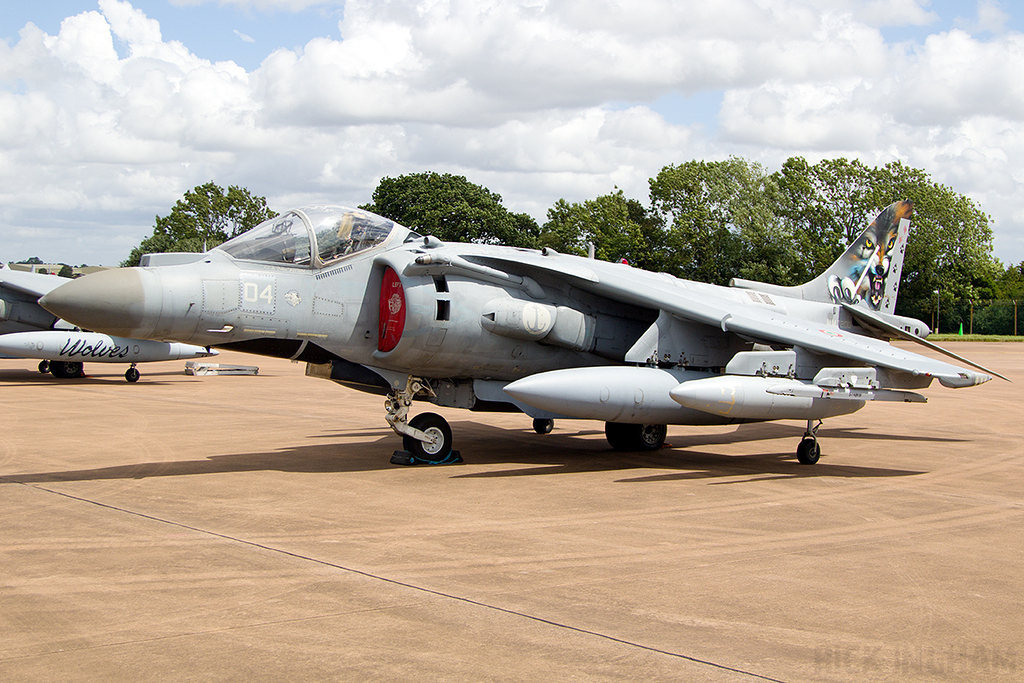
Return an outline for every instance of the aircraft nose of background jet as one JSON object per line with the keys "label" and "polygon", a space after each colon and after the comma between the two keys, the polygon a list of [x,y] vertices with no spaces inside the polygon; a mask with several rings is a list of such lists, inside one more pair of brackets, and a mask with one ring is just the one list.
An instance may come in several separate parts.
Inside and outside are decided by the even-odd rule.
{"label": "aircraft nose of background jet", "polygon": [[154,331],[162,306],[162,291],[157,274],[139,268],[115,268],[85,276],[62,285],[41,298],[39,302],[46,310],[73,324],[88,330],[124,337],[145,338]]}

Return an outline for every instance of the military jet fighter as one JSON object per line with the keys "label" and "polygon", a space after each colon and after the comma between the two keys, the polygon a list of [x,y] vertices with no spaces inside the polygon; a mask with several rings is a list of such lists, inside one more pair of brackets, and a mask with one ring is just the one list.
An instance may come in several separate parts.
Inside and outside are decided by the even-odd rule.
{"label": "military jet fighter", "polygon": [[727,288],[687,281],[665,274],[559,253],[477,244],[444,243],[364,211],[334,206],[310,206],[282,214],[184,264],[179,254],[163,265],[103,271],[69,283],[42,297],[44,308],[83,327],[138,338],[183,341],[308,362],[307,373],[386,396],[386,420],[404,441],[393,462],[436,463],[456,460],[450,424],[436,413],[409,414],[414,400],[478,411],[521,411],[532,417],[537,432],[549,432],[556,417],[604,420],[608,440],[615,449],[660,449],[669,424],[712,425],[781,419],[805,419],[808,427],[796,453],[800,463],[813,464],[821,455],[816,433],[822,419],[854,412],[871,400],[925,402],[915,391],[938,379],[945,387],[967,387],[989,381],[993,373],[960,358],[979,373],[891,346],[889,338],[911,339],[931,347],[924,322],[893,315],[912,209],[910,201],[886,208],[835,264],[811,283],[790,288],[742,280]]}
{"label": "military jet fighter", "polygon": [[130,382],[138,381],[141,375],[136,367],[136,363],[204,357],[218,354],[216,350],[175,342],[170,343],[147,340],[119,338],[80,330],[43,309],[37,302],[40,297],[67,282],[66,278],[47,274],[17,271],[4,265],[0,269],[0,353],[11,357],[41,359],[39,371],[63,379],[83,377],[84,361],[110,363],[130,363],[124,377]]}

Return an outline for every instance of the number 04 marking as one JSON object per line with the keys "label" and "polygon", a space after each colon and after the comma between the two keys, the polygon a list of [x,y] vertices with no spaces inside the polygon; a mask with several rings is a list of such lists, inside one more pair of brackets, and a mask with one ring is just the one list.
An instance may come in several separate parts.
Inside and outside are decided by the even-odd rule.
{"label": "number 04 marking", "polygon": [[258,273],[243,273],[240,278],[240,307],[243,311],[260,314],[273,314],[275,310],[276,298],[275,294],[276,288],[276,279],[273,275]]}
{"label": "number 04 marking", "polygon": [[273,288],[272,284],[268,284],[260,291],[257,283],[251,282],[244,282],[244,292],[243,297],[245,302],[250,303],[257,303],[262,300],[269,304],[273,304]]}

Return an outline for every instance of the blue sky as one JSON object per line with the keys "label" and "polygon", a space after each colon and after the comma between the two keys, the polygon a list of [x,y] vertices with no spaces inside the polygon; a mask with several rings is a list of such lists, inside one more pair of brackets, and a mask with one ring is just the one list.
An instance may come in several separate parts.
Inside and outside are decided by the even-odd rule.
{"label": "blue sky", "polygon": [[619,188],[646,202],[647,180],[667,164],[740,155],[775,171],[789,156],[858,158],[872,165],[899,159],[968,195],[993,217],[996,256],[1005,262],[1024,261],[1024,11],[1008,3],[907,0],[735,0],[728,6],[691,0],[489,0],[485,3],[408,0],[333,2],[262,0],[159,2],[151,0],[57,0],[41,3],[2,3],[0,27],[0,258],[14,260],[31,256],[76,263],[117,264],[187,189],[208,181],[246,186],[280,210],[306,202],[364,203],[382,176],[429,170],[458,173],[501,194],[511,210],[528,212],[541,222],[555,200],[582,201]]}
{"label": "blue sky", "polygon": [[[213,61],[231,60],[251,71],[257,68],[266,56],[278,47],[299,49],[315,37],[340,38],[338,24],[344,9],[338,6],[313,7],[302,11],[244,9],[215,2],[188,5],[140,0],[131,4],[159,22],[164,40],[176,40],[185,43],[197,56]],[[30,21],[50,35],[56,35],[64,18],[84,12],[97,10],[97,2],[93,0],[46,0],[40,3],[20,2],[3,2],[0,18],[0,36],[10,41],[17,38],[18,32]],[[252,42],[239,37],[239,33],[251,38]]]}
{"label": "blue sky", "polygon": [[[922,42],[930,35],[960,27],[965,23],[970,24],[978,19],[978,4],[974,2],[966,2],[954,0],[933,0],[922,4],[926,10],[937,16],[933,22],[918,26],[904,26],[883,28],[883,34],[888,41],[895,42],[903,40],[911,40],[915,42]],[[1024,15],[1010,2],[992,3],[1007,16],[1004,25],[1006,30],[1021,31],[1024,26]]]}

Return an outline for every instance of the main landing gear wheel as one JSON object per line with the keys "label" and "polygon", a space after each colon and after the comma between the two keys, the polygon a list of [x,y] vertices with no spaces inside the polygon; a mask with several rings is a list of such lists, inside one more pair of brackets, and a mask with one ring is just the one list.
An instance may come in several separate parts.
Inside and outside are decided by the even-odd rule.
{"label": "main landing gear wheel", "polygon": [[62,379],[72,379],[84,376],[83,365],[81,362],[53,361],[49,363],[49,371],[55,377]]}
{"label": "main landing gear wheel", "polygon": [[554,419],[547,419],[535,418],[533,421],[533,428],[537,434],[548,434],[553,430],[554,424]]}
{"label": "main landing gear wheel", "polygon": [[439,415],[432,413],[423,413],[416,416],[409,421],[409,426],[422,431],[433,438],[433,442],[423,442],[411,436],[403,435],[403,443],[404,449],[420,460],[430,463],[440,463],[448,458],[452,450],[452,431],[447,421]]}
{"label": "main landing gear wheel", "polygon": [[808,420],[807,425],[807,429],[802,440],[797,449],[797,456],[798,460],[801,464],[810,465],[816,464],[819,460],[821,454],[820,447],[816,438],[816,433],[823,423],[819,420],[816,426],[813,424],[814,420]]}
{"label": "main landing gear wheel", "polygon": [[134,383],[138,381],[141,375],[141,373],[132,365],[125,373],[125,379],[130,383]]}
{"label": "main landing gear wheel", "polygon": [[605,429],[607,440],[613,449],[623,451],[652,451],[659,450],[664,444],[667,433],[667,425],[641,424],[633,424],[606,422]]}

